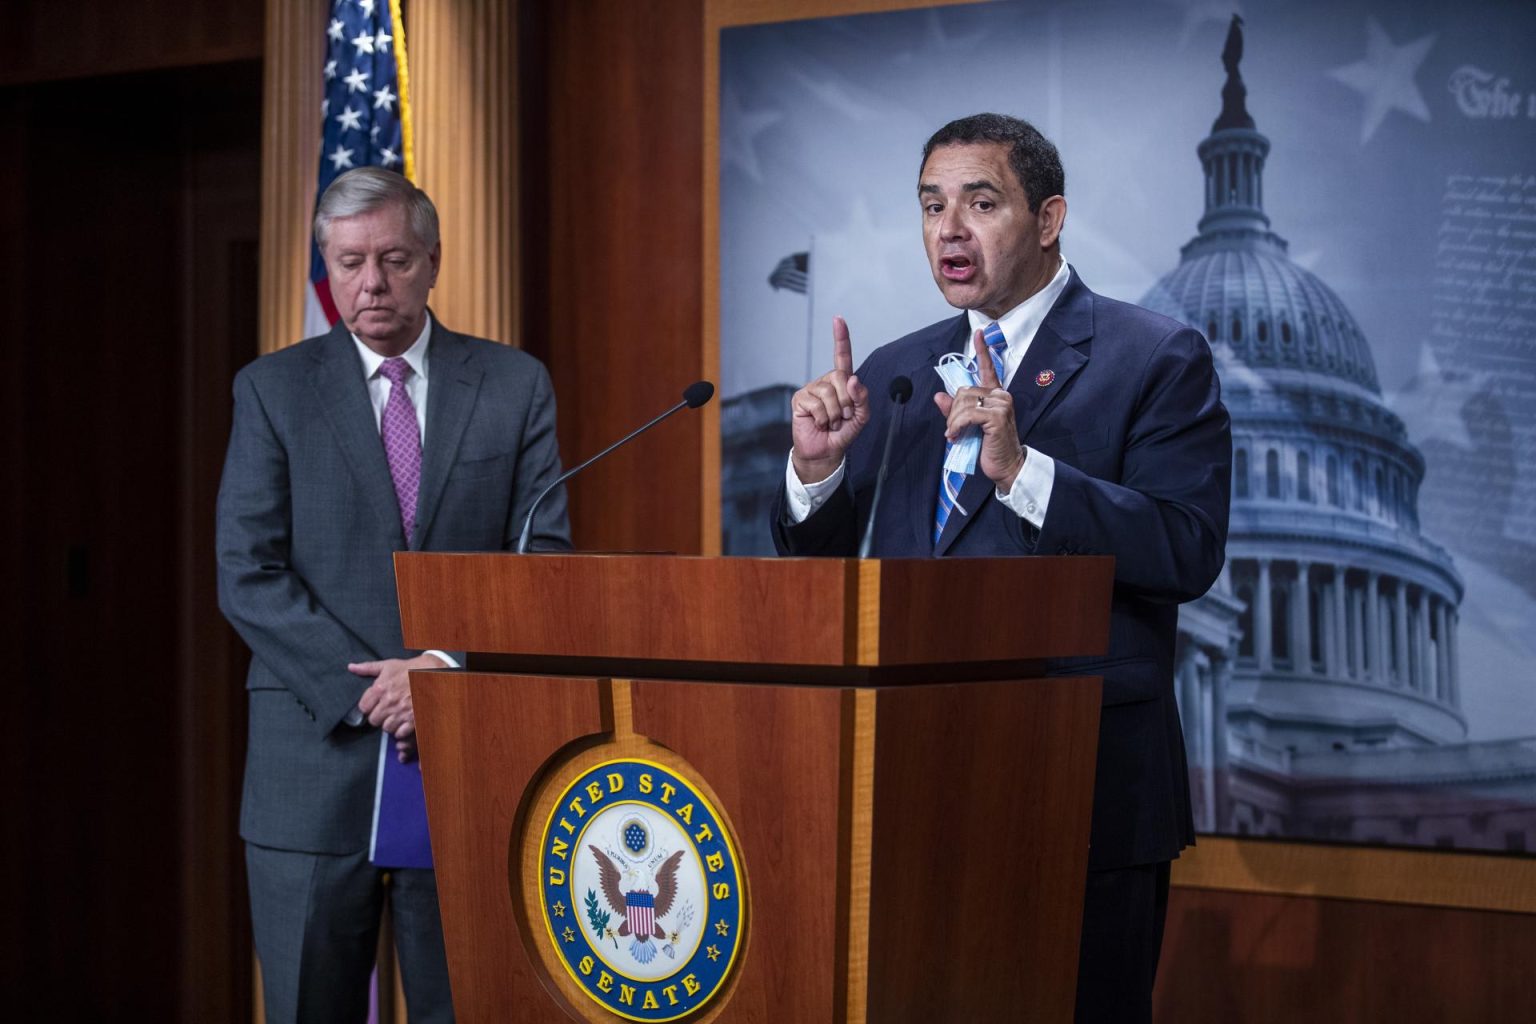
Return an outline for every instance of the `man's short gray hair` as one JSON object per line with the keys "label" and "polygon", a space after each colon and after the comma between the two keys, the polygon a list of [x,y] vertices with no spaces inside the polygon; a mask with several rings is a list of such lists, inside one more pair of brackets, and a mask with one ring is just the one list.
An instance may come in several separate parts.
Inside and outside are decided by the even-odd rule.
{"label": "man's short gray hair", "polygon": [[321,196],[314,220],[314,233],[317,244],[324,249],[328,227],[333,220],[367,213],[392,203],[399,203],[404,206],[413,231],[428,250],[435,247],[439,240],[439,224],[437,212],[430,198],[401,174],[378,167],[369,166],[350,170],[335,179]]}

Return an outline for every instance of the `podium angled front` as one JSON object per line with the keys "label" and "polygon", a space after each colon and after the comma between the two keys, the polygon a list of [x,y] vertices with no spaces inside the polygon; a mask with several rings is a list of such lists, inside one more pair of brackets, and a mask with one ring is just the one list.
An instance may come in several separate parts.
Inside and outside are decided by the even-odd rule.
{"label": "podium angled front", "polygon": [[1112,559],[1070,558],[883,560],[402,553],[395,559],[406,646],[469,651],[465,672],[412,673],[412,687],[455,1007],[463,1022],[669,1020],[737,1022],[1071,1020],[1099,711],[1097,679],[1039,677],[1042,659],[1107,650]]}

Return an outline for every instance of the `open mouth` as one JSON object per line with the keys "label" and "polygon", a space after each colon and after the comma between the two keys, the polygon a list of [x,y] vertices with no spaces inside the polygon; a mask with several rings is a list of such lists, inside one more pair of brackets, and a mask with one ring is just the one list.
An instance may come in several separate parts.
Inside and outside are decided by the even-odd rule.
{"label": "open mouth", "polygon": [[960,255],[942,257],[940,261],[940,268],[942,276],[947,280],[958,282],[967,282],[976,274],[976,267],[967,256]]}

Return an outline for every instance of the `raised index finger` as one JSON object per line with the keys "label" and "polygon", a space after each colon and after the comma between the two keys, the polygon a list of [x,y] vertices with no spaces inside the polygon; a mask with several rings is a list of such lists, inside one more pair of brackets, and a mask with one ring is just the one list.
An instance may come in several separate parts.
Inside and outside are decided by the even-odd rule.
{"label": "raised index finger", "polygon": [[850,334],[845,320],[840,316],[835,316],[833,322],[834,360],[834,369],[847,373],[852,373],[854,366]]}
{"label": "raised index finger", "polygon": [[974,335],[973,344],[979,384],[983,388],[996,389],[1001,387],[991,354],[985,342],[983,331],[977,330]]}

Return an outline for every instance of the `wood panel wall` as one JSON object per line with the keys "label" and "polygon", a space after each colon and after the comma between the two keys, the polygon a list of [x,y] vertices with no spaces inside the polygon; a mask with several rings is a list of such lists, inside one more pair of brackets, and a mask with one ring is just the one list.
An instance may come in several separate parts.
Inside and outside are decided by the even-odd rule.
{"label": "wood panel wall", "polygon": [[[561,452],[567,466],[583,460],[679,400],[684,387],[708,373],[702,348],[702,243],[703,25],[701,0],[582,0],[557,4],[525,4],[521,50],[525,127],[522,137],[523,345],[549,365],[558,397]],[[572,527],[578,549],[700,552],[706,420],[696,412],[685,412],[571,482]]]}
{"label": "wood panel wall", "polygon": [[0,400],[6,411],[4,624],[12,656],[3,765],[8,839],[0,848],[0,1004],[9,1020],[221,1020],[249,1005],[243,888],[235,823],[244,718],[243,661],[212,600],[212,502],[227,426],[232,368],[254,354],[259,64],[242,62],[0,88],[0,266],[4,267]]}
{"label": "wood panel wall", "polygon": [[1392,1024],[1437,1024],[1529,1020],[1536,1005],[1536,915],[1319,898],[1175,888],[1171,896],[1166,936],[1155,998],[1155,1017],[1158,1021],[1239,1024],[1281,1021],[1388,1022]]}

